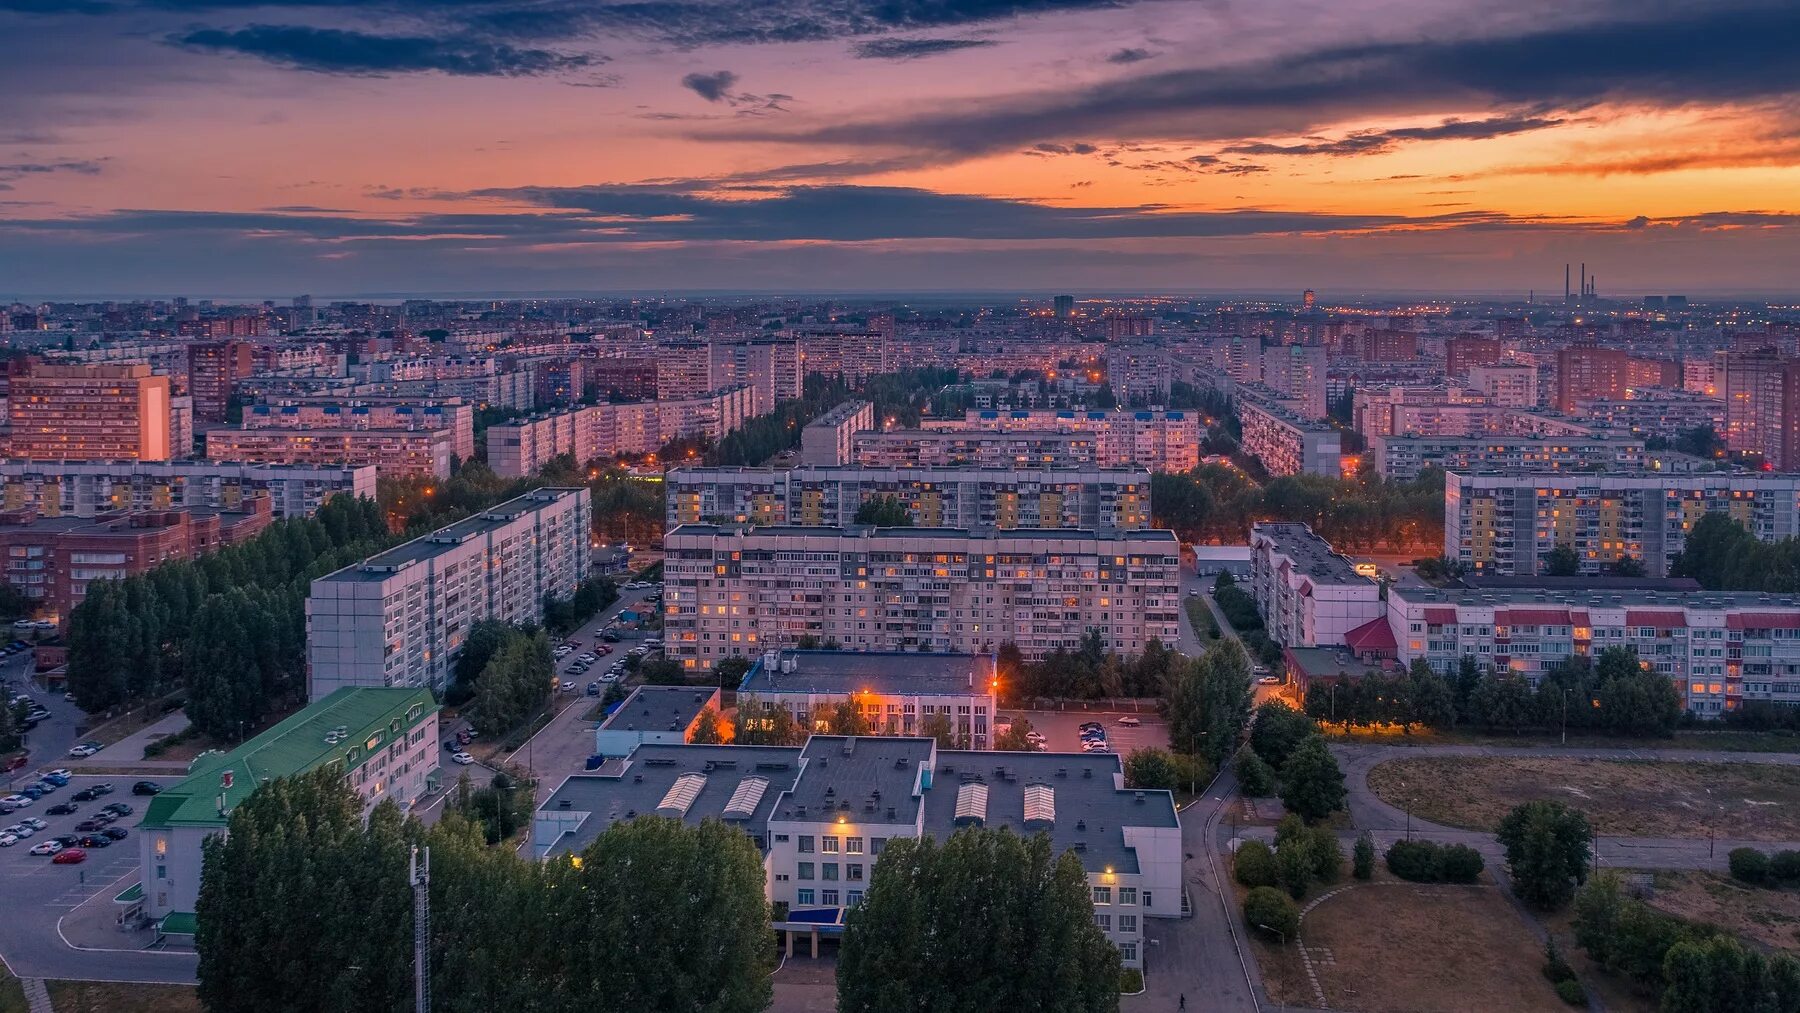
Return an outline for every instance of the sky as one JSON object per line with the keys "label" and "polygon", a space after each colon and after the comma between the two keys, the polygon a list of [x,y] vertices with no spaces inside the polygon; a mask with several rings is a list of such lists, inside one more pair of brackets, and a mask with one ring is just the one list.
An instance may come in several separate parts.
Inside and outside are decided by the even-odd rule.
{"label": "sky", "polygon": [[1519,0],[1503,5],[1414,0],[0,0],[0,298],[198,294],[254,297],[629,291],[1028,291],[1418,293],[1559,297],[1564,263],[1588,264],[1603,294],[1792,295],[1800,282],[1800,4],[1784,0]]}

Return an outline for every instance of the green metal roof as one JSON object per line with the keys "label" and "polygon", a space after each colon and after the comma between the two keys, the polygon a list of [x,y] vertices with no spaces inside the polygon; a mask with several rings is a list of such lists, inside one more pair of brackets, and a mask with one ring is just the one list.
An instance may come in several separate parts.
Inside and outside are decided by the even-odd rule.
{"label": "green metal roof", "polygon": [[195,934],[197,920],[194,913],[186,912],[171,912],[162,919],[158,926],[160,934],[189,935]]}
{"label": "green metal roof", "polygon": [[117,904],[127,905],[134,904],[142,900],[144,893],[142,883],[134,883],[131,887],[115,896],[114,901]]}
{"label": "green metal roof", "polygon": [[266,780],[302,773],[336,763],[348,774],[437,710],[428,689],[346,687],[307,707],[230,752],[203,754],[194,761],[185,780],[156,796],[147,807],[141,827],[223,826],[226,820],[220,813],[220,795],[228,812]]}

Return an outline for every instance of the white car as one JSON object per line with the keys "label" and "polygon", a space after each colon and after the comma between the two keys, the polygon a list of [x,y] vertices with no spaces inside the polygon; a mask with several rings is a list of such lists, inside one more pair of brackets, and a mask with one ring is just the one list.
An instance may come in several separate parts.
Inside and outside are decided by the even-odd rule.
{"label": "white car", "polygon": [[28,853],[39,856],[52,856],[64,850],[64,846],[57,840],[47,840],[31,847]]}
{"label": "white car", "polygon": [[34,620],[28,619],[20,619],[13,623],[14,628],[19,629],[28,629],[35,628]]}
{"label": "white car", "polygon": [[48,825],[44,820],[33,817],[29,817],[20,821],[20,825],[29,828],[34,831],[43,831],[48,829]]}
{"label": "white car", "polygon": [[0,833],[5,833],[19,839],[30,838],[35,832],[33,829],[22,824],[16,824],[3,828]]}
{"label": "white car", "polygon": [[43,776],[48,777],[57,777],[70,778],[74,776],[74,772],[67,768],[56,768],[49,771],[44,772]]}
{"label": "white car", "polygon": [[615,671],[609,670],[603,673],[598,677],[599,681],[608,683],[615,682],[620,678],[620,674]]}
{"label": "white car", "polygon": [[31,805],[33,801],[29,796],[19,795],[14,795],[0,797],[0,805],[5,805],[13,809],[26,807]]}
{"label": "white car", "polygon": [[1281,679],[1272,675],[1257,678],[1257,684],[1267,686],[1280,684]]}
{"label": "white car", "polygon": [[577,685],[572,681],[563,681],[560,686],[561,691],[567,693],[571,693],[575,691]]}
{"label": "white car", "polygon": [[1083,742],[1080,750],[1085,753],[1111,752],[1110,748],[1104,741],[1098,740]]}
{"label": "white car", "polygon": [[1121,717],[1117,720],[1117,724],[1124,727],[1137,727],[1141,725],[1141,719],[1135,716],[1129,715]]}
{"label": "white car", "polygon": [[579,656],[577,660],[584,663],[591,664],[597,661],[597,655],[591,652],[586,652]]}
{"label": "white car", "polygon": [[12,834],[4,832],[0,832],[0,847],[10,847],[19,843],[19,838]]}
{"label": "white car", "polygon": [[81,758],[92,756],[99,752],[99,749],[87,744],[79,744],[68,749],[68,755],[72,757]]}
{"label": "white car", "polygon": [[459,751],[452,754],[451,758],[452,762],[461,765],[469,765],[475,762],[472,755],[463,751]]}

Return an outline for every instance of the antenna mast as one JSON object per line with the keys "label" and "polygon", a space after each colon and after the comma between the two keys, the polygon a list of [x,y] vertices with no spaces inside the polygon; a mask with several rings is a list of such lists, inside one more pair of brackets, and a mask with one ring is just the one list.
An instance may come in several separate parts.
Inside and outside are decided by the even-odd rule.
{"label": "antenna mast", "polygon": [[409,880],[414,892],[415,1013],[430,1013],[429,912],[429,849],[424,849],[422,862],[420,849],[416,845],[411,848]]}

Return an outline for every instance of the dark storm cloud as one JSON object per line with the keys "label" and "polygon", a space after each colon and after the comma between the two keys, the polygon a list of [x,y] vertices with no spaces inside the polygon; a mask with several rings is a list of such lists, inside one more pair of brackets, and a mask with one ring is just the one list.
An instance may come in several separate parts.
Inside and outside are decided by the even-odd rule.
{"label": "dark storm cloud", "polygon": [[201,29],[170,38],[171,42],[185,47],[241,54],[308,71],[333,74],[372,75],[434,71],[456,76],[534,76],[576,69],[594,64],[595,57],[513,46],[469,37],[440,38],[415,35],[381,35],[349,30],[298,26],[254,25],[238,30]]}
{"label": "dark storm cloud", "polygon": [[1680,9],[1658,20],[1634,7],[1615,20],[1557,26],[1490,38],[1426,39],[1329,47],[1244,64],[1184,69],[1100,82],[1060,92],[1032,92],[902,117],[831,125],[800,133],[739,133],[745,138],[813,143],[914,146],[955,154],[985,153],[1079,134],[1212,140],[1300,131],[1352,116],[1410,115],[1479,105],[1532,112],[1576,108],[1607,100],[1662,105],[1750,100],[1800,93],[1800,65],[1788,40],[1800,37],[1800,3]]}
{"label": "dark storm cloud", "polygon": [[1471,121],[1449,120],[1435,126],[1356,132],[1335,140],[1321,140],[1289,145],[1262,143],[1234,145],[1223,149],[1228,153],[1264,156],[1308,156],[1312,155],[1349,156],[1383,153],[1407,142],[1441,140],[1478,140],[1529,132],[1557,126],[1567,121],[1560,118],[1520,115]]}
{"label": "dark storm cloud", "polygon": [[711,73],[689,73],[681,79],[681,85],[709,102],[720,102],[729,96],[731,88],[736,84],[738,77],[734,72],[723,70]]}
{"label": "dark storm cloud", "polygon": [[996,41],[977,39],[929,38],[914,39],[892,38],[879,38],[860,43],[853,47],[853,52],[858,58],[899,60],[920,58],[973,48],[983,48],[998,45]]}
{"label": "dark storm cloud", "polygon": [[1126,65],[1140,62],[1150,59],[1154,55],[1150,50],[1142,48],[1122,48],[1111,53],[1106,58],[1108,63],[1119,65]]}

